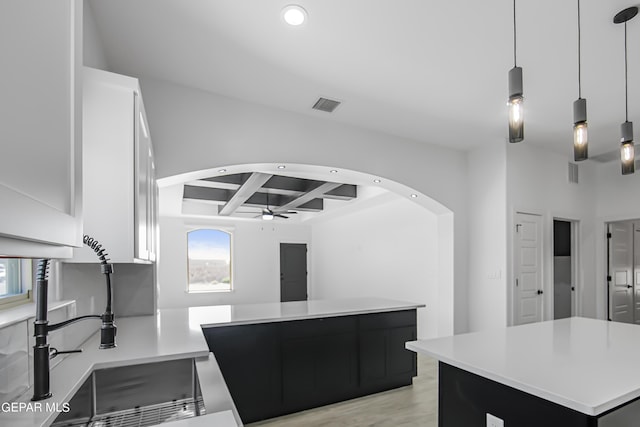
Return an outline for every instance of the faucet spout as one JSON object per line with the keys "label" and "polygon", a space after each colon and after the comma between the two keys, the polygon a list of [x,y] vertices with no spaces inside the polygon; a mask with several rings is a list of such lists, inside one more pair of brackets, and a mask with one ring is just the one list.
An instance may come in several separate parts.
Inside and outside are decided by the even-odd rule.
{"label": "faucet spout", "polygon": [[[117,330],[114,320],[114,314],[111,308],[112,296],[111,275],[113,271],[113,266],[107,262],[107,255],[99,242],[85,234],[83,242],[96,252],[101,262],[101,272],[105,274],[107,289],[107,306],[103,315],[89,315],[81,316],[55,324],[49,325],[47,314],[48,282],[47,278],[50,259],[44,259],[39,261],[36,280],[36,317],[34,323],[34,334],[35,338],[34,353],[34,380],[32,401],[38,401],[51,397],[50,386],[50,360],[51,356],[49,344],[47,340],[49,332],[62,328],[78,321],[93,318],[101,319],[102,323],[100,332],[101,338],[99,349],[108,349],[116,347],[115,339]],[[64,353],[56,351],[56,354]]]}

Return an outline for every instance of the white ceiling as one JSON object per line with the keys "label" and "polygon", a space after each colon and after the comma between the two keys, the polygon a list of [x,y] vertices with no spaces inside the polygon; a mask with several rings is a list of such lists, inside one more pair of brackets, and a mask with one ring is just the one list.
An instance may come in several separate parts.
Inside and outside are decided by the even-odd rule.
{"label": "white ceiling", "polygon": [[[300,28],[285,26],[279,13],[289,0],[90,0],[110,69],[124,74],[158,78],[236,98],[454,148],[467,149],[506,139],[507,72],[512,66],[512,0],[437,0],[299,0],[310,16],[308,22]],[[577,97],[577,1],[518,0],[518,64],[524,68],[525,122],[525,143],[540,145],[570,155],[572,139],[572,103]],[[619,0],[582,0],[583,95],[588,101],[591,156],[618,149],[619,124],[624,121],[624,91],[623,26],[612,24],[613,14],[633,4]],[[640,122],[640,16],[628,23],[630,120]],[[343,100],[344,104],[331,114],[310,110],[318,95]]]}

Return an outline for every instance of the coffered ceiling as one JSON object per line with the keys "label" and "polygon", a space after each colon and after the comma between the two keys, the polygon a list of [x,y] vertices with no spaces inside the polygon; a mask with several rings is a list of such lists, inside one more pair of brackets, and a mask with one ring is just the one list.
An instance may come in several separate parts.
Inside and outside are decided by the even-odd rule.
{"label": "coffered ceiling", "polygon": [[192,181],[184,184],[183,191],[183,214],[202,213],[202,209],[198,207],[194,208],[194,204],[203,203],[217,205],[217,212],[208,211],[224,217],[259,217],[266,212],[274,214],[279,218],[286,219],[300,211],[305,212],[323,212],[325,204],[325,199],[332,200],[350,201],[357,197],[357,186],[353,185],[278,175],[260,172],[252,172],[218,176]]}
{"label": "coffered ceiling", "polygon": [[[143,77],[151,77],[274,107],[363,127],[461,150],[506,141],[507,72],[512,66],[512,0],[473,1],[377,0],[299,0],[310,16],[306,24],[298,28],[286,26],[279,15],[288,0],[89,0],[111,71]],[[572,103],[577,97],[577,54],[576,1],[538,0],[518,0],[518,64],[524,68],[525,144],[536,144],[571,156]],[[618,150],[619,124],[624,121],[624,89],[623,28],[611,22],[615,13],[633,4],[620,0],[582,0],[583,96],[588,99],[591,155],[598,156]],[[630,120],[640,121],[640,17],[629,23],[629,60]],[[342,105],[332,114],[310,109],[319,96],[342,100]]]}

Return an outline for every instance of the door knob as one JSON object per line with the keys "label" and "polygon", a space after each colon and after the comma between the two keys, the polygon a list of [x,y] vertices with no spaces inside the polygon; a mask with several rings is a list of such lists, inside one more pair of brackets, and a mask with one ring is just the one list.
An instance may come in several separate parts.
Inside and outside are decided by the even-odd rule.
{"label": "door knob", "polygon": [[634,286],[631,285],[627,285],[627,288],[631,288]]}
{"label": "door knob", "polygon": [[543,294],[543,290],[537,290],[537,294],[539,295]]}

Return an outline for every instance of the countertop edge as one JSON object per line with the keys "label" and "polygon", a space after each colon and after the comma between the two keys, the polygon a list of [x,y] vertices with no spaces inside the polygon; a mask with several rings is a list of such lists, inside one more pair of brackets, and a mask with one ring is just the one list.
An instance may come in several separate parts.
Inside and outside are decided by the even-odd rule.
{"label": "countertop edge", "polygon": [[256,324],[271,323],[291,321],[345,316],[363,314],[367,314],[388,312],[408,310],[420,308],[425,308],[426,304],[410,304],[412,305],[393,307],[379,308],[363,309],[347,310],[338,312],[320,313],[301,315],[297,315],[281,317],[272,317],[252,319],[240,320],[226,322],[212,323],[202,323],[200,327],[207,328],[233,326]]}
{"label": "countertop edge", "polygon": [[577,411],[590,416],[598,416],[608,411],[626,403],[640,396],[640,390],[628,393],[603,404],[597,405],[582,403],[529,385],[465,363],[450,358],[436,352],[430,351],[418,346],[418,341],[410,341],[405,344],[405,348],[414,352],[427,355],[450,365],[502,384]]}
{"label": "countertop edge", "polygon": [[[3,311],[0,315],[0,329],[5,328],[32,318],[35,318],[36,312],[36,307],[35,302],[30,302],[24,304],[9,308]],[[48,313],[63,307],[73,305],[76,300],[62,300],[60,301],[50,302],[48,308]]]}

